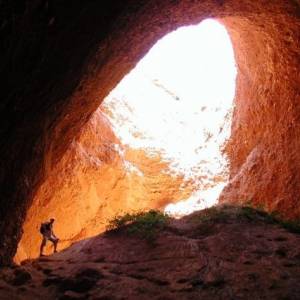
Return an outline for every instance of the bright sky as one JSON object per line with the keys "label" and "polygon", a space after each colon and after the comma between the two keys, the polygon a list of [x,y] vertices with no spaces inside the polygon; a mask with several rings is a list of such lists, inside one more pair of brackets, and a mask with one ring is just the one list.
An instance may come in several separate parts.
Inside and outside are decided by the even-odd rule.
{"label": "bright sky", "polygon": [[[236,69],[232,46],[226,29],[219,22],[208,19],[195,26],[182,27],[172,32],[157,42],[137,65],[119,84],[102,103],[111,113],[110,119],[115,129],[116,134],[122,142],[132,148],[143,148],[150,152],[160,152],[166,160],[171,162],[171,173],[184,173],[186,178],[194,178],[196,188],[191,198],[175,205],[169,205],[166,210],[175,214],[189,213],[194,210],[213,205],[227,180],[227,160],[222,155],[220,150],[230,135],[232,104],[235,88]],[[221,176],[222,180],[217,185],[214,180],[215,176]]]}

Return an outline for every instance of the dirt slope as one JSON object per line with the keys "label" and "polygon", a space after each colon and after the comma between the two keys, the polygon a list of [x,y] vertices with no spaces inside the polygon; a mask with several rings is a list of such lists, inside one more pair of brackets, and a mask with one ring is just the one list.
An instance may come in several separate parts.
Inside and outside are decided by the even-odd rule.
{"label": "dirt slope", "polygon": [[57,254],[24,263],[21,267],[7,268],[0,271],[0,299],[7,299],[129,299],[273,299],[300,299],[300,235],[289,232],[266,215],[247,208],[226,207],[198,212],[179,220],[170,220],[166,228],[161,231],[154,242],[150,243],[133,236],[128,236],[125,229],[100,235],[94,238],[78,242],[69,248]]}

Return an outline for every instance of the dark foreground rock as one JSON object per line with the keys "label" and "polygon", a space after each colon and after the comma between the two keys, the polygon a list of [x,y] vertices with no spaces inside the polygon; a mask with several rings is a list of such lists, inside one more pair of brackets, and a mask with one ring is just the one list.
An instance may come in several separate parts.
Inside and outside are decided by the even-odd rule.
{"label": "dark foreground rock", "polygon": [[125,230],[118,230],[76,243],[66,250],[51,256],[26,262],[21,266],[2,269],[0,273],[0,299],[111,299],[238,299],[300,299],[300,235],[289,231],[271,217],[263,213],[247,208],[223,207],[198,212],[179,220],[170,220],[167,226],[158,233],[156,238],[150,242],[134,236],[128,236]]}

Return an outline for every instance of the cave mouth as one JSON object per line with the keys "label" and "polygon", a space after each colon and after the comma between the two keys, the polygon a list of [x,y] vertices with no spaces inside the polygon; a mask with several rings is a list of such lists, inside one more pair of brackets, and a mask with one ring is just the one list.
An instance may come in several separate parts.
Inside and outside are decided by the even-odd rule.
{"label": "cave mouth", "polygon": [[[104,232],[110,220],[123,213],[153,209],[164,210],[174,216],[181,216],[217,203],[219,194],[227,182],[229,175],[227,160],[222,151],[231,133],[231,117],[235,92],[236,67],[231,42],[225,28],[217,22],[209,19],[197,25],[182,27],[168,34],[154,45],[148,53],[105,99],[85,125],[46,180],[39,188],[36,193],[23,225],[23,233],[14,259],[17,263],[24,260],[38,257],[40,241],[39,226],[43,222],[55,217],[55,232],[60,239],[59,250],[63,250],[75,242]],[[50,243],[43,253],[52,254],[52,248]]]}
{"label": "cave mouth", "polygon": [[[2,124],[3,134],[1,184],[2,192],[0,264],[9,264],[22,237],[24,254],[28,257],[34,257],[33,249],[39,239],[37,225],[48,217],[47,212],[51,212],[51,218],[57,205],[58,235],[71,241],[93,235],[94,222],[84,225],[89,214],[82,214],[94,208],[95,214],[99,210],[93,201],[86,202],[99,194],[106,208],[99,211],[104,216],[125,203],[133,207],[132,197],[127,197],[125,188],[118,190],[123,196],[110,197],[111,188],[120,182],[108,162],[116,162],[113,168],[117,170],[118,157],[100,154],[94,159],[91,152],[77,151],[76,145],[88,144],[87,138],[82,144],[79,136],[90,118],[108,93],[162,35],[183,25],[195,24],[212,15],[225,24],[233,42],[238,69],[237,87],[231,137],[225,148],[230,160],[230,180],[220,198],[221,202],[240,204],[249,203],[277,212],[288,218],[300,217],[298,198],[300,188],[299,155],[299,54],[299,6],[296,1],[171,1],[147,1],[132,5],[124,1],[119,9],[101,1],[87,1],[84,10],[80,4],[71,7],[53,3],[53,17],[45,10],[41,16],[40,5],[26,6],[25,14],[9,9],[3,14],[10,21],[2,26],[6,48],[2,71],[6,80],[3,86]],[[85,175],[89,170],[85,165],[73,171],[73,158],[81,157],[85,154],[86,166],[92,166],[94,171],[98,162],[104,166],[92,188],[77,192],[79,188],[92,186],[83,180],[76,180],[76,170]],[[68,186],[75,186],[72,192],[63,182],[58,182],[63,178],[68,179]],[[57,189],[51,182],[60,184],[65,194]],[[103,180],[106,171],[110,171],[106,177],[109,181]],[[112,201],[125,198],[129,201]],[[107,192],[103,192],[104,181]],[[65,165],[72,166],[66,171]],[[82,228],[90,230],[83,233]],[[89,181],[97,177],[90,176]],[[62,202],[64,207],[59,211]]]}
{"label": "cave mouth", "polygon": [[[214,19],[207,19],[196,25],[181,27],[160,39],[104,100],[101,104],[101,108],[112,123],[115,133],[126,148],[143,150],[148,156],[157,156],[168,165],[167,173],[185,178],[180,188],[189,188],[190,192],[185,198],[165,206],[165,211],[174,216],[181,216],[216,204],[219,196],[229,177],[229,163],[224,151],[224,147],[230,136],[236,77],[237,73],[233,49],[229,35],[224,26]],[[143,172],[133,165],[127,164],[128,170],[143,177]]]}

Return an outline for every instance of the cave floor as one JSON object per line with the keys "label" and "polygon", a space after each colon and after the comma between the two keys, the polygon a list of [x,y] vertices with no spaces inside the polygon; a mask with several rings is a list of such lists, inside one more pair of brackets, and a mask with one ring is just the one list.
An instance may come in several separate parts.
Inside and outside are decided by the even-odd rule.
{"label": "cave floor", "polygon": [[137,237],[127,235],[123,229],[107,233],[75,243],[69,248],[56,254],[38,259],[24,262],[21,266],[3,268],[0,272],[0,299],[110,299],[261,299],[300,299],[300,235],[286,230],[279,224],[270,220],[269,216],[246,208],[223,207],[194,213],[181,219],[169,221],[167,227],[159,232],[155,241],[150,243]]}

